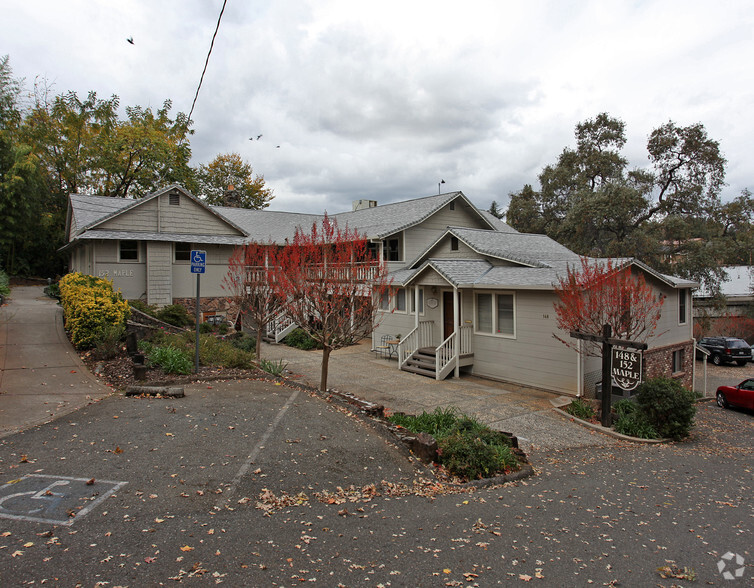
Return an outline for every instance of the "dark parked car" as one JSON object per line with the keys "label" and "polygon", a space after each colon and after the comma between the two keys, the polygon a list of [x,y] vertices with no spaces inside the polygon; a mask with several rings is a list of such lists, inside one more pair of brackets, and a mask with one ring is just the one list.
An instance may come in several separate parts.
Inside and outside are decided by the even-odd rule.
{"label": "dark parked car", "polygon": [[[752,352],[750,347],[744,340],[731,337],[703,337],[698,341],[697,346],[703,348],[709,352],[711,361],[716,365],[734,362],[741,366],[745,365],[748,361],[752,360]],[[701,353],[697,351],[697,359],[701,359]]]}
{"label": "dark parked car", "polygon": [[717,390],[717,403],[721,408],[726,408],[730,405],[733,405],[745,408],[754,409],[754,379],[750,378],[742,382],[737,386],[720,386]]}

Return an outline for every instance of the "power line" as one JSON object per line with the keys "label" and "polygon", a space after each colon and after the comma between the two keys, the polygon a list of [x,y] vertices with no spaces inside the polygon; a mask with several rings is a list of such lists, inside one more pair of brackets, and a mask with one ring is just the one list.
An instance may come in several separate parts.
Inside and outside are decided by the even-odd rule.
{"label": "power line", "polygon": [[213,48],[215,40],[225,8],[227,0],[224,0],[218,19],[217,23],[205,62],[204,67],[192,104],[188,117],[188,121],[190,121],[198,96],[208,64]]}

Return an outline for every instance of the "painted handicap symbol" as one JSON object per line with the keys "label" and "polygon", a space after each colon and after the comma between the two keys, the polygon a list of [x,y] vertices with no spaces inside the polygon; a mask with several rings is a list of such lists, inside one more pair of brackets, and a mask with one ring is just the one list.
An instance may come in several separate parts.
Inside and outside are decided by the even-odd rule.
{"label": "painted handicap symbol", "polygon": [[0,511],[7,514],[26,516],[31,516],[36,515],[45,511],[54,511],[66,494],[62,493],[54,492],[53,488],[60,486],[68,486],[71,482],[64,480],[57,480],[37,492],[31,491],[14,493],[0,498]]}
{"label": "painted handicap symbol", "polygon": [[0,487],[0,518],[50,523],[69,526],[89,513],[97,506],[124,486],[126,482],[64,476],[41,474],[27,474],[21,478],[10,481]]}

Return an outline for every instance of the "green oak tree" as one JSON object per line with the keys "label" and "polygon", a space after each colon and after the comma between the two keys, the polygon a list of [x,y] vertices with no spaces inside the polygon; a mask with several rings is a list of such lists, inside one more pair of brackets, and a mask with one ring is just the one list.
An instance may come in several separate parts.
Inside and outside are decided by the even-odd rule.
{"label": "green oak tree", "polygon": [[544,233],[583,255],[614,257],[633,256],[658,269],[702,281],[714,288],[723,274],[719,266],[733,255],[732,234],[746,243],[747,218],[751,221],[751,194],[743,194],[734,205],[722,203],[720,196],[724,183],[726,161],[720,151],[718,142],[709,138],[702,123],[681,127],[670,121],[650,133],[647,146],[649,165],[642,169],[629,169],[627,159],[621,154],[626,142],[625,123],[604,112],[592,119],[577,124],[575,131],[576,147],[564,149],[554,164],[546,166],[539,175],[540,190],[527,185],[520,191],[512,194],[506,220],[518,231]]}
{"label": "green oak tree", "polygon": [[199,192],[209,204],[254,209],[262,209],[267,207],[274,196],[272,190],[266,187],[263,176],[254,174],[252,166],[248,162],[244,161],[238,153],[218,154],[211,162],[199,166],[197,177]]}

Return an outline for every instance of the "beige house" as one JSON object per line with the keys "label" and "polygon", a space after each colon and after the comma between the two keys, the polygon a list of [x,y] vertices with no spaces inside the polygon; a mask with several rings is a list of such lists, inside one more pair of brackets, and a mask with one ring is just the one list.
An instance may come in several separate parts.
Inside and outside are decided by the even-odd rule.
{"label": "beige house", "polygon": [[[593,395],[600,372],[599,358],[584,358],[552,337],[557,330],[553,308],[555,282],[579,256],[545,236],[519,233],[493,216],[476,208],[460,191],[378,206],[374,201],[355,201],[353,211],[331,215],[339,224],[366,235],[374,252],[386,265],[392,279],[392,290],[380,301],[379,325],[372,334],[373,348],[398,358],[398,367],[437,378],[466,373],[564,393]],[[175,184],[137,201],[75,194],[70,198],[67,229],[70,270],[111,278],[127,299],[140,298],[153,305],[181,303],[193,311],[196,278],[190,272],[189,251],[197,248],[207,251],[207,268],[201,282],[201,310],[204,317],[234,318],[222,286],[233,247],[252,241],[282,244],[293,237],[296,227],[306,230],[324,217],[316,215],[210,206]],[[693,365],[691,289],[696,283],[663,275],[634,260],[622,260],[636,272],[640,272],[666,301],[660,326],[645,355],[645,376],[668,375],[691,384]],[[281,319],[277,339],[294,326]]]}

